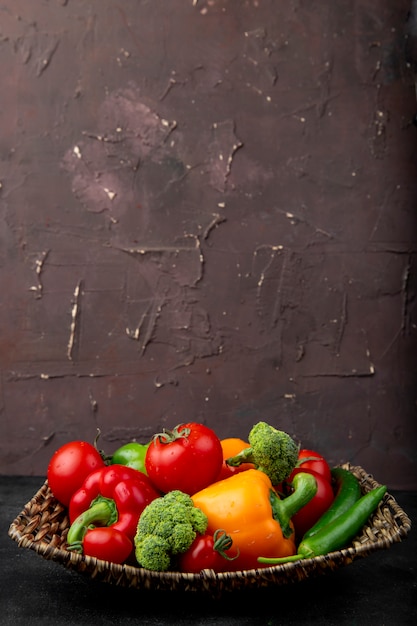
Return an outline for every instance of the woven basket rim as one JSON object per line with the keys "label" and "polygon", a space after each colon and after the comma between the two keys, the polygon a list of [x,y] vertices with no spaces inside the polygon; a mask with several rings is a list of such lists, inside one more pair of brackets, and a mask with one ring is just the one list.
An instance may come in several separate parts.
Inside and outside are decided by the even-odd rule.
{"label": "woven basket rim", "polygon": [[[65,508],[55,500],[46,480],[10,525],[8,534],[20,547],[32,550],[47,560],[53,560],[68,568],[102,581],[124,586],[153,590],[207,591],[213,594],[229,590],[238,590],[255,585],[265,587],[300,581],[314,575],[325,573],[351,563],[356,559],[366,557],[376,550],[385,549],[405,538],[410,530],[412,522],[390,493],[386,493],[378,508],[363,529],[362,533],[346,548],[321,556],[258,569],[216,573],[211,570],[203,570],[197,574],[174,571],[164,572],[155,572],[127,564],[119,565],[69,551],[64,546],[69,523]],[[340,466],[349,470],[360,480],[362,494],[378,486],[378,482],[361,467],[345,463]]]}

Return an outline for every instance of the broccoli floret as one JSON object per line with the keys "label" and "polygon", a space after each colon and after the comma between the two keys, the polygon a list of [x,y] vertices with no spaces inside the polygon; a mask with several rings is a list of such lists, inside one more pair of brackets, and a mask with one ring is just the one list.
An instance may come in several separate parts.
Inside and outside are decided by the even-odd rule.
{"label": "broccoli floret", "polygon": [[202,535],[206,532],[208,524],[208,520],[206,515],[198,508],[194,506],[189,513],[193,529],[198,533]]}
{"label": "broccoli floret", "polygon": [[226,460],[227,464],[233,467],[236,467],[243,463],[253,463],[256,468],[268,475],[273,485],[276,485],[289,476],[297,464],[298,458],[299,447],[295,442],[287,433],[278,430],[264,422],[260,422],[252,427],[248,439],[250,447],[242,450],[239,454]]}
{"label": "broccoli floret", "polygon": [[167,571],[171,566],[173,557],[188,550],[198,533],[203,534],[207,531],[208,520],[206,515],[194,505],[192,498],[188,495],[178,490],[174,490],[152,501],[144,510],[139,519],[135,540],[135,553],[138,563],[144,568],[156,571]]}
{"label": "broccoli floret", "polygon": [[[171,562],[171,557],[167,549],[167,543],[165,539],[156,535],[147,535],[140,541],[140,556],[141,560],[140,565],[146,562],[146,568],[155,571],[165,571],[169,569]],[[139,546],[137,542],[136,547],[136,555],[138,560]]]}

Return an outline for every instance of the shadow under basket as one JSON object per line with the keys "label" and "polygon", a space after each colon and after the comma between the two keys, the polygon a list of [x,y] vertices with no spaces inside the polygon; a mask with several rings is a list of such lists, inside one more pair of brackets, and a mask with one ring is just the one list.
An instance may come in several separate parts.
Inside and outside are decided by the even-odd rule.
{"label": "shadow under basket", "polygon": [[[311,577],[328,573],[357,559],[365,557],[377,550],[387,548],[406,537],[411,527],[411,521],[392,496],[387,492],[378,507],[358,536],[344,549],[313,558],[258,569],[219,573],[209,570],[204,570],[197,574],[176,572],[155,572],[129,565],[119,565],[66,550],[66,538],[69,527],[68,511],[53,496],[46,481],[10,526],[8,535],[21,547],[33,550],[47,560],[52,560],[93,579],[122,586],[151,591],[203,592],[217,596],[227,591],[238,591],[251,588],[256,589],[299,582]],[[345,464],[341,466],[352,472],[359,480],[363,494],[378,486],[377,482],[359,466]]]}

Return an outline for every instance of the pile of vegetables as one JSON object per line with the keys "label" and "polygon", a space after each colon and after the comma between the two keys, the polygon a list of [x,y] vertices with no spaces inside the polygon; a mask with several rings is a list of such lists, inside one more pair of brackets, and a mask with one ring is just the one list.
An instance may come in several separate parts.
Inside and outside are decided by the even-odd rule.
{"label": "pile of vegetables", "polygon": [[70,524],[66,539],[68,549],[118,564],[127,563],[155,571],[199,572],[204,569],[232,571],[260,568],[326,554],[346,547],[361,530],[386,494],[386,486],[381,486],[362,495],[358,480],[351,472],[340,467],[331,468],[324,457],[313,450],[303,449],[286,433],[262,421],[251,427],[247,441],[237,438],[220,439],[213,430],[200,423],[190,422],[156,434],[148,444],[129,442],[119,448],[109,457],[88,442],[74,441],[61,446],[50,459],[47,472],[48,484],[55,498],[67,508]]}

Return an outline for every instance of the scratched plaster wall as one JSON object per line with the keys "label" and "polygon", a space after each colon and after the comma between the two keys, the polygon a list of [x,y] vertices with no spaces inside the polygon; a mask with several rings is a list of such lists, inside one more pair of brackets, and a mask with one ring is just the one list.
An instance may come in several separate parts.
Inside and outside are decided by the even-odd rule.
{"label": "scratched plaster wall", "polygon": [[151,0],[8,0],[0,2],[0,55],[2,71],[0,101],[0,326],[0,473],[43,474],[54,448],[73,438],[93,440],[98,426],[102,430],[101,445],[109,452],[133,437],[142,442],[161,429],[189,419],[203,420],[224,436],[246,436],[252,424],[262,418],[291,433],[305,445],[321,450],[332,462],[349,461],[360,464],[392,487],[417,488],[416,425],[416,129],[412,122],[416,107],[415,92],[404,61],[404,28],[410,3],[405,0],[285,0]]}

